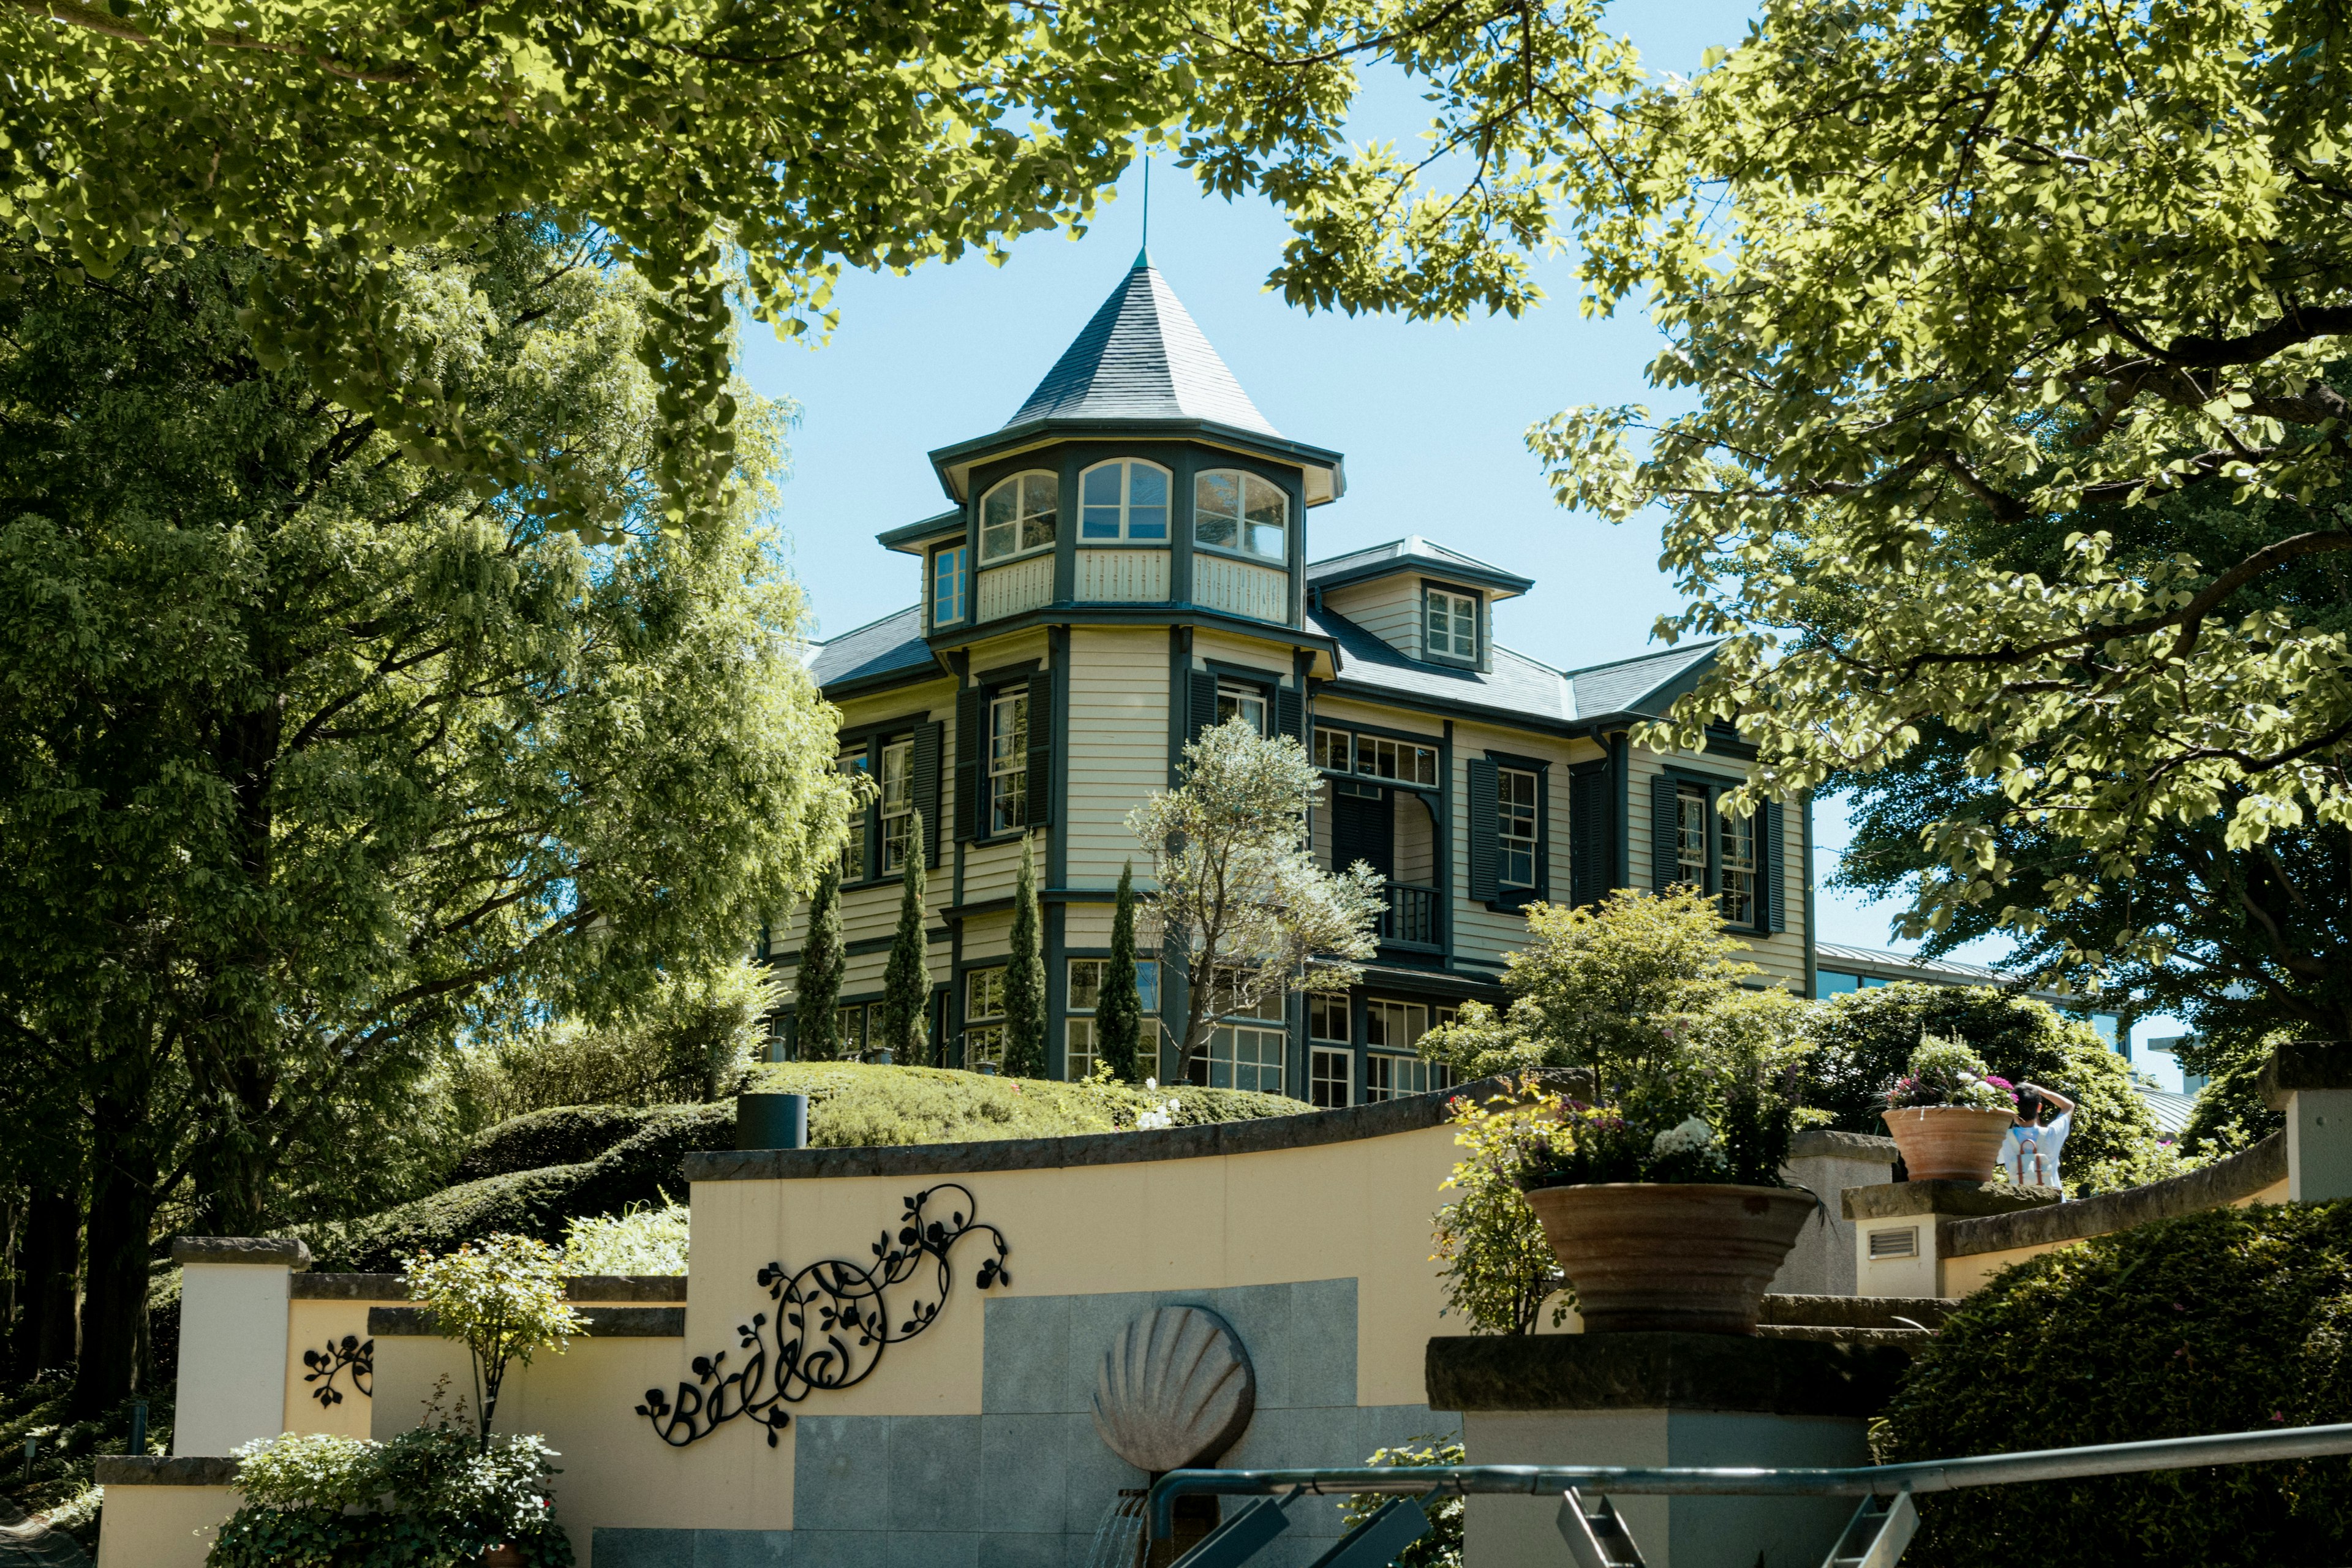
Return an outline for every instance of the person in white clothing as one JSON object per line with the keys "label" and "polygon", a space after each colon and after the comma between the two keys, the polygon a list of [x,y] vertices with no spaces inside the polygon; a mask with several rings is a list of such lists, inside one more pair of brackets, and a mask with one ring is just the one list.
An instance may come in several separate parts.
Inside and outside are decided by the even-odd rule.
{"label": "person in white clothing", "polygon": [[[2064,1190],[2060,1170],[2061,1152],[2071,1129],[2075,1102],[2056,1091],[2028,1082],[2017,1085],[2016,1124],[2006,1133],[1998,1162],[2012,1181],[2021,1184],[2047,1186]],[[2042,1121],[2044,1104],[2055,1108],[2056,1115],[2045,1125]]]}

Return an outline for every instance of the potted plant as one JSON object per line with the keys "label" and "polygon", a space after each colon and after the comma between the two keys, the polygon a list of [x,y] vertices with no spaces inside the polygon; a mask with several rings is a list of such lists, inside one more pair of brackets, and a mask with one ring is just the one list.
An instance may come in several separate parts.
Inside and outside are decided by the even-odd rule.
{"label": "potted plant", "polygon": [[1964,1044],[1927,1036],[1912,1054],[1906,1072],[1887,1091],[1887,1110],[1882,1114],[1912,1180],[1951,1180],[1979,1183],[1991,1179],[2004,1137],[2015,1122],[2017,1097],[2009,1081],[1992,1074],[1983,1059]]}

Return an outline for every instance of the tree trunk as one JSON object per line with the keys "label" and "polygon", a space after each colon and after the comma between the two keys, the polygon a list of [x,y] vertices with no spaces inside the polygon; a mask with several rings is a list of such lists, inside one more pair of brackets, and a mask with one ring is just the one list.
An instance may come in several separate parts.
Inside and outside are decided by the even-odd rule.
{"label": "tree trunk", "polygon": [[75,1361],[76,1338],[74,1310],[79,1275],[82,1220],[78,1184],[53,1188],[34,1188],[28,1204],[19,1279],[24,1282],[10,1352],[10,1363],[16,1378],[27,1381],[42,1369],[68,1367]]}
{"label": "tree trunk", "polygon": [[156,1175],[146,1121],[148,1110],[142,1074],[114,1088],[133,1091],[102,1096],[96,1104],[80,1346],[69,1409],[78,1419],[94,1416],[121,1403],[142,1386],[139,1362],[148,1296],[148,1265]]}

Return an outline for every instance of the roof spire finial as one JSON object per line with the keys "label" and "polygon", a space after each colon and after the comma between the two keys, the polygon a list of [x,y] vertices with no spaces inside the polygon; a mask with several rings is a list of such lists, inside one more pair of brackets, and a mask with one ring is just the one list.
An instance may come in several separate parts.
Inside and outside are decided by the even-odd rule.
{"label": "roof spire finial", "polygon": [[1150,266],[1149,248],[1149,231],[1150,188],[1150,159],[1148,151],[1143,157],[1144,173],[1143,188],[1142,232],[1141,242],[1135,266],[1139,268]]}

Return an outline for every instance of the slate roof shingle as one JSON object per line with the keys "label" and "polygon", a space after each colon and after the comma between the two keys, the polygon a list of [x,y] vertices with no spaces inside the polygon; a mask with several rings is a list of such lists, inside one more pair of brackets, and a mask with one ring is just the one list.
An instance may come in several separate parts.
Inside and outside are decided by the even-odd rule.
{"label": "slate roof shingle", "polygon": [[921,628],[921,606],[918,605],[811,647],[808,668],[821,689],[845,680],[877,676],[936,663]]}
{"label": "slate roof shingle", "polygon": [[1139,256],[1137,263],[1013,416],[1007,427],[1040,419],[1198,419],[1277,436],[1147,257]]}
{"label": "slate roof shingle", "polygon": [[1525,586],[1532,586],[1531,580],[1416,535],[1307,563],[1304,579],[1310,584],[1333,578],[1357,576],[1391,563],[1422,562],[1444,569],[1516,582]]}

